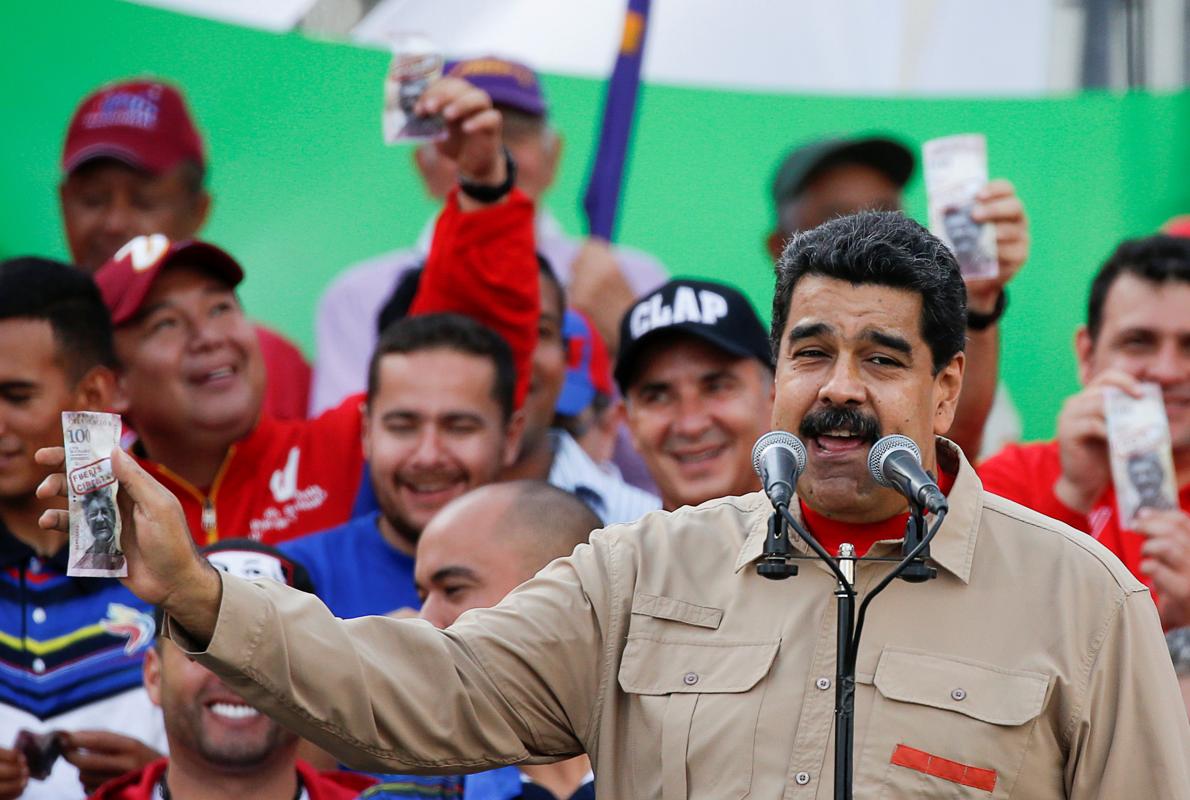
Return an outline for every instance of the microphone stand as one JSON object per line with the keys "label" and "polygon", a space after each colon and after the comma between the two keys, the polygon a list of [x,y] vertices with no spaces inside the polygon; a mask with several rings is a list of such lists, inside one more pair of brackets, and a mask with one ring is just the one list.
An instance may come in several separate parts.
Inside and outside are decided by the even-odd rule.
{"label": "microphone stand", "polygon": [[910,500],[910,517],[907,526],[903,556],[861,603],[856,620],[854,582],[856,555],[853,544],[842,543],[837,559],[830,556],[816,539],[801,526],[784,503],[776,506],[770,519],[766,544],[756,571],[764,577],[777,580],[797,575],[797,566],[788,561],[807,557],[794,555],[789,541],[788,530],[796,532],[815,554],[835,575],[837,582],[834,593],[837,603],[837,646],[836,658],[834,800],[853,800],[854,701],[857,654],[867,610],[871,601],[895,579],[901,577],[910,582],[920,582],[936,576],[936,570],[924,562],[930,543],[942,525],[947,512],[945,508],[939,511],[927,532],[924,510]]}

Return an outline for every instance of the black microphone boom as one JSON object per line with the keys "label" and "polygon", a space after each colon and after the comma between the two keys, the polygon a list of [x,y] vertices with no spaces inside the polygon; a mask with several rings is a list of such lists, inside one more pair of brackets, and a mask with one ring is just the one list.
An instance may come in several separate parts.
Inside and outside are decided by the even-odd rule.
{"label": "black microphone boom", "polygon": [[794,488],[799,477],[806,464],[806,448],[798,438],[787,432],[781,431],[771,431],[760,437],[754,446],[752,453],[753,466],[761,480],[765,492],[775,508],[788,507],[794,496]]}
{"label": "black microphone boom", "polygon": [[948,507],[948,502],[936,482],[921,465],[920,451],[913,439],[900,435],[889,435],[880,439],[872,446],[868,461],[869,471],[878,484],[894,489],[927,512],[935,514]]}

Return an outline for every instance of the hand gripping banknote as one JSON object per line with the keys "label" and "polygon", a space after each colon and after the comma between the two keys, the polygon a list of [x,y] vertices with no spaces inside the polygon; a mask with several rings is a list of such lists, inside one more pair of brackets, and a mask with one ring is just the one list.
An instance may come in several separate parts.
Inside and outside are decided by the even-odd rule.
{"label": "hand gripping banknote", "polygon": [[69,550],[67,575],[83,577],[123,577],[127,575],[126,558],[120,546],[121,521],[116,500],[118,485],[112,472],[111,453],[119,445],[121,426],[120,415],[94,412],[64,412],[62,416],[69,497]]}
{"label": "hand gripping banknote", "polygon": [[1138,398],[1112,386],[1105,389],[1105,407],[1112,477],[1116,493],[1121,527],[1130,528],[1142,508],[1166,510],[1178,507],[1171,448],[1171,438],[1160,387],[1155,384],[1142,384],[1143,395]]}
{"label": "hand gripping banknote", "polygon": [[929,229],[950,247],[959,263],[962,276],[967,279],[982,279],[995,278],[999,271],[995,227],[991,222],[979,223],[971,219],[977,194],[988,182],[987,150],[985,136],[977,134],[966,134],[933,139],[923,144],[923,164],[928,203]]}

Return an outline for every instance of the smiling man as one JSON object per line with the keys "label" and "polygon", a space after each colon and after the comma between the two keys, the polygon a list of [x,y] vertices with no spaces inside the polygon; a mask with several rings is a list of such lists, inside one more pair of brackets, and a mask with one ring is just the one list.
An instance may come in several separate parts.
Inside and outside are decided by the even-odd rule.
{"label": "smiling man", "polygon": [[[989,490],[1085,531],[1113,551],[1136,576],[1154,589],[1164,626],[1168,628],[1190,625],[1190,315],[1190,239],[1163,235],[1122,242],[1097,273],[1090,291],[1087,321],[1076,333],[1075,348],[1083,390],[1067,399],[1057,420],[1057,438],[1052,442],[1013,446],[981,465],[980,474]],[[1154,383],[1161,389],[1170,431],[1179,508],[1161,508],[1168,503],[1154,498],[1130,531],[1120,524],[1107,444],[1104,396],[1108,386],[1136,395],[1142,383]],[[1156,482],[1157,492],[1164,477],[1160,462],[1141,461],[1127,466],[1136,484]]]}
{"label": "smiling man", "polygon": [[134,450],[150,470],[180,498],[196,542],[206,545],[224,538],[247,537],[272,543],[339,524],[348,518],[363,475],[358,397],[312,420],[290,421],[276,419],[264,409],[264,368],[258,339],[235,293],[244,271],[230,255],[211,244],[192,240],[176,242],[158,234],[134,238],[94,275],[111,314],[118,360],[121,410],[139,438]]}
{"label": "smiling man", "polygon": [[[207,669],[187,658],[174,644],[160,638],[144,659],[143,682],[153,703],[161,708],[170,754],[99,787],[90,800],[221,800],[351,800],[376,782],[367,776],[339,771],[320,772],[297,758],[299,738],[251,706]],[[276,550],[247,540],[229,540],[202,550],[210,562],[219,570],[248,579],[276,580],[306,593],[313,590],[305,573]]]}
{"label": "smiling man", "polygon": [[626,401],[627,422],[633,442],[658,488],[666,511],[728,495],[749,493],[761,486],[751,464],[751,448],[758,437],[768,429],[774,391],[771,352],[763,326],[746,298],[734,288],[715,282],[681,279],[670,282],[635,304],[621,321],[621,347],[614,374]]}
{"label": "smiling man", "polygon": [[[513,411],[515,375],[510,348],[498,334],[466,317],[451,313],[404,318],[392,324],[381,338],[370,366],[362,445],[369,464],[369,478],[381,510],[352,520],[341,526],[285,544],[285,551],[308,568],[319,597],[339,616],[346,618],[386,613],[419,605],[413,578],[415,550],[423,528],[444,505],[472,489],[494,480],[515,459],[525,413]],[[367,580],[360,580],[365,564]]]}
{"label": "smiling man", "polygon": [[[493,609],[473,610],[441,632],[417,620],[337,620],[317,599],[215,573],[192,551],[169,494],[118,452],[112,466],[139,514],[127,585],[147,600],[166,604],[169,634],[244,696],[346,762],[392,772],[464,770],[589,754],[602,793],[631,798],[780,796],[833,797],[832,740],[836,578],[822,565],[807,561],[794,579],[775,583],[756,573],[772,509],[762,493],[727,498],[605,529],[519,587]],[[939,436],[952,422],[964,371],[965,292],[953,254],[936,238],[898,213],[867,213],[834,220],[791,240],[780,262],[771,333],[777,350],[773,424],[807,436],[808,465],[797,485],[800,514],[820,540],[849,542],[875,557],[857,563],[855,583],[863,593],[889,572],[901,549],[907,501],[870,478],[867,445],[879,434],[905,434],[920,446],[925,467],[938,472],[950,506],[931,547],[937,578],[920,585],[897,581],[872,605],[858,653],[855,701],[855,785],[872,796],[946,798],[973,791],[1011,798],[1190,797],[1190,729],[1149,592],[1106,549],[1076,530],[985,492],[958,447]],[[43,496],[62,494],[66,478],[58,472],[38,489]],[[64,453],[58,448],[38,454],[43,463],[60,467]],[[62,528],[62,514],[46,513],[41,524]]]}

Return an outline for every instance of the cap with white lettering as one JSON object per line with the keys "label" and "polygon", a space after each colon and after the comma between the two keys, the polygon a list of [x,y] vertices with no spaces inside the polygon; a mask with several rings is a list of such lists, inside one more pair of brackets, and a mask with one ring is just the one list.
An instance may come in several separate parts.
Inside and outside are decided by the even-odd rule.
{"label": "cap with white lettering", "polygon": [[621,323],[620,348],[614,374],[621,393],[626,394],[640,371],[640,357],[649,341],[662,334],[680,333],[698,338],[736,356],[756,358],[767,366],[772,367],[772,357],[767,332],[747,298],[736,289],[718,282],[689,279],[674,279],[638,301],[624,316]]}

